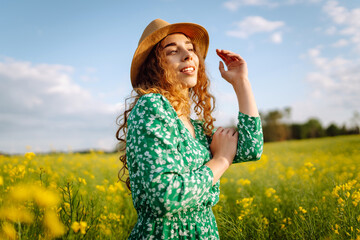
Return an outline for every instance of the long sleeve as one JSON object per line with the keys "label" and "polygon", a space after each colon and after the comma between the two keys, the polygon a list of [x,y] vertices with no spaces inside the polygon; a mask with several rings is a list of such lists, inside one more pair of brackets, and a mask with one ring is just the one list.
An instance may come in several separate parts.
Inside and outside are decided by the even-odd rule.
{"label": "long sleeve", "polygon": [[[237,126],[239,135],[238,140],[237,147],[237,151],[233,161],[233,163],[237,163],[251,161],[260,160],[263,150],[263,135],[261,121],[260,117],[255,117],[239,112],[238,115],[238,121]],[[210,145],[213,137],[208,137],[208,142]],[[216,129],[212,132],[215,133]]]}
{"label": "long sleeve", "polygon": [[152,212],[160,216],[167,213],[171,213],[188,208],[195,207],[205,201],[209,198],[209,191],[212,187],[213,175],[211,170],[208,166],[204,165],[194,170],[190,171],[185,167],[183,156],[179,151],[180,148],[178,144],[181,134],[176,124],[176,112],[169,106],[169,102],[161,95],[157,94],[148,94],[141,97],[129,116],[128,122],[127,145],[127,158],[134,204],[135,208],[146,205],[150,208]]}
{"label": "long sleeve", "polygon": [[238,122],[237,126],[239,133],[238,143],[236,155],[234,159],[233,163],[237,163],[249,161],[259,160],[262,154],[263,150],[263,135],[261,121],[260,117],[255,117],[239,112],[238,117]]}

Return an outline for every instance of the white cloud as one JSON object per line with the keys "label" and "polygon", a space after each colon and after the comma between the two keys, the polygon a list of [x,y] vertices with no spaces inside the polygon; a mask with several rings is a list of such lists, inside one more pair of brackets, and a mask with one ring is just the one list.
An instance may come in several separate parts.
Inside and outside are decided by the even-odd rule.
{"label": "white cloud", "polygon": [[323,0],[284,0],[280,1],[262,0],[230,0],[223,3],[224,7],[231,11],[235,11],[239,9],[240,7],[245,6],[264,6],[272,8],[277,7],[282,5],[286,5],[303,4],[303,3],[310,4],[318,3],[322,1]]}
{"label": "white cloud", "polygon": [[[354,44],[354,49],[360,51],[360,8],[356,8],[349,10],[342,6],[340,6],[338,2],[333,0],[329,0],[331,1],[327,1],[323,8],[323,10],[330,18],[336,26],[332,26],[329,28],[335,28],[339,29],[336,32],[337,34],[348,37],[350,43]],[[341,46],[345,44],[345,40],[337,44]],[[336,31],[331,32],[334,34]]]}
{"label": "white cloud", "polygon": [[[314,116],[321,116],[323,120],[330,119],[340,122],[344,122],[351,117],[353,111],[360,109],[360,59],[355,60],[346,59],[342,57],[327,58],[322,56],[320,48],[309,49],[306,55],[306,60],[307,60],[314,65],[314,71],[308,73],[305,79],[311,89],[308,97],[302,101],[295,104],[294,105],[295,116],[298,120],[305,112],[308,118],[310,113]],[[328,124],[329,122],[324,123]]]}
{"label": "white cloud", "polygon": [[336,28],[335,26],[330,26],[332,27],[327,28],[325,31],[326,34],[330,35],[334,35],[335,34],[337,29]]}
{"label": "white cloud", "polygon": [[25,151],[25,146],[29,145],[46,152],[51,145],[60,150],[67,150],[70,145],[73,149],[80,148],[97,147],[98,139],[104,139],[110,134],[114,137],[115,119],[120,110],[121,104],[117,106],[105,103],[96,98],[87,90],[75,83],[72,77],[74,70],[71,66],[44,64],[33,64],[29,62],[19,61],[8,58],[0,62],[0,79],[2,86],[0,90],[0,127],[2,133],[0,139],[0,151],[11,152],[18,152]]}
{"label": "white cloud", "polygon": [[349,44],[348,40],[344,39],[341,39],[339,40],[333,44],[331,45],[334,47],[343,47],[348,45]]}
{"label": "white cloud", "polygon": [[280,32],[276,32],[272,34],[270,38],[270,39],[272,42],[277,44],[282,43],[282,33]]}
{"label": "white cloud", "polygon": [[244,6],[262,6],[275,7],[279,4],[268,0],[229,0],[231,1],[227,1],[223,4],[225,8],[232,11],[236,11],[239,7]]}
{"label": "white cloud", "polygon": [[312,4],[319,3],[323,0],[286,0],[285,3],[286,4],[301,4],[305,3]]}
{"label": "white cloud", "polygon": [[230,31],[229,30],[226,35],[240,38],[247,38],[252,35],[254,34],[266,32],[272,32],[284,26],[285,24],[284,22],[280,21],[270,21],[260,16],[248,16],[250,17],[246,17],[243,21],[237,22],[235,24],[237,29]]}

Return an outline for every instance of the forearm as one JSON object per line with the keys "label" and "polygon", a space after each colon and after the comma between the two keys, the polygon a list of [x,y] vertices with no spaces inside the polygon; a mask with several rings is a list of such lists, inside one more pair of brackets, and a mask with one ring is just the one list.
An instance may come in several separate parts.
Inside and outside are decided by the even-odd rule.
{"label": "forearm", "polygon": [[205,165],[209,167],[212,170],[214,178],[213,181],[212,185],[214,185],[220,178],[228,168],[230,166],[228,161],[225,159],[218,158],[220,159],[218,159],[214,158],[205,164]]}
{"label": "forearm", "polygon": [[246,77],[245,79],[237,81],[233,84],[233,87],[235,91],[238,101],[239,111],[245,114],[256,117],[259,116],[258,110],[256,105],[255,98],[252,91],[250,82]]}

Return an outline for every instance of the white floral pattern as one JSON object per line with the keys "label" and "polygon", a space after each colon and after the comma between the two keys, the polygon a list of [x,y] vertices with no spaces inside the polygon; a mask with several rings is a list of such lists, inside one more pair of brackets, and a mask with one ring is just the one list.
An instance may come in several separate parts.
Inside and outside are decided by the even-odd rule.
{"label": "white floral pattern", "polygon": [[[126,150],[133,203],[138,215],[138,219],[128,239],[219,239],[218,229],[212,208],[219,200],[220,186],[220,180],[212,187],[214,177],[210,168],[204,164],[212,158],[209,146],[211,139],[204,134],[201,121],[191,119],[197,137],[193,138],[178,116],[170,103],[163,95],[150,93],[142,96],[138,101],[129,116]],[[239,136],[238,147],[234,163],[256,160],[260,159],[263,147],[263,138],[260,117],[252,117],[239,112],[238,122]]]}

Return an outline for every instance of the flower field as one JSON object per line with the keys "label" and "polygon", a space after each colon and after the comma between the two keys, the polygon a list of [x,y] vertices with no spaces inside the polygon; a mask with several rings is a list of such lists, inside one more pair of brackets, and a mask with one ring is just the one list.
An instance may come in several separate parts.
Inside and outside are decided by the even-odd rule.
{"label": "flower field", "polygon": [[[263,157],[259,161],[232,165],[221,179],[221,193],[219,203],[213,208],[218,224],[221,239],[360,239],[360,135],[271,143],[265,143]],[[30,153],[14,156],[0,156],[0,239],[126,239],[136,221],[136,215],[129,192],[123,183],[117,181],[117,173],[121,166],[117,155],[93,151],[87,154],[71,153],[56,153],[45,155]]]}

